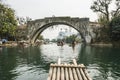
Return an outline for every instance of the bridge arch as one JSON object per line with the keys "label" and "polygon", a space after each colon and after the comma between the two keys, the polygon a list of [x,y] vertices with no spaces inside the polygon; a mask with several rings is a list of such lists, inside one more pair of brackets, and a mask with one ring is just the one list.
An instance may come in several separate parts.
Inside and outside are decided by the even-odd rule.
{"label": "bridge arch", "polygon": [[53,23],[55,22],[47,24],[46,24],[41,27],[35,31],[31,37],[31,41],[34,41],[35,42],[39,35],[40,34],[46,29],[49,27],[56,25],[65,25],[69,26],[73,28],[77,31],[78,31],[81,36],[83,39],[84,40],[85,40],[82,34],[79,30],[74,27],[72,27],[74,26],[66,23],[57,22]]}
{"label": "bridge arch", "polygon": [[69,26],[73,28],[79,32],[81,36],[85,43],[86,41],[85,35],[86,37],[88,34],[88,28],[86,27],[89,27],[89,19],[87,18],[77,18],[63,17],[53,17],[55,18],[51,17],[51,18],[47,18],[33,21],[28,22],[28,29],[29,41],[33,44],[36,40],[39,35],[46,29],[51,26],[57,25],[61,25],[61,24]]}

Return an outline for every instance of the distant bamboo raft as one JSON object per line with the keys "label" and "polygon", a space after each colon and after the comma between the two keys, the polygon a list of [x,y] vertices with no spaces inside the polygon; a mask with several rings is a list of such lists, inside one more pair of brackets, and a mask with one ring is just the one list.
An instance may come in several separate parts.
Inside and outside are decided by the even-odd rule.
{"label": "distant bamboo raft", "polygon": [[84,65],[83,64],[79,64],[79,66],[74,58],[73,60],[73,63],[75,64],[68,64],[64,63],[66,64],[61,64],[61,60],[59,58],[58,60],[58,64],[51,64],[50,67],[48,78],[47,80],[93,80],[89,77]]}

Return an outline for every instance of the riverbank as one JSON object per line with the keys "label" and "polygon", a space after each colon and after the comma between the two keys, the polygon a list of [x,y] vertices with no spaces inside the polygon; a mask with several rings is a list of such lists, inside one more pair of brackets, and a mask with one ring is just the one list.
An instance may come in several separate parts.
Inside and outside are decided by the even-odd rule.
{"label": "riverbank", "polygon": [[[8,41],[5,43],[0,44],[0,47],[5,47],[3,46],[8,47],[13,47],[20,46],[27,47],[31,45],[28,41]],[[36,42],[33,46],[39,46],[41,43],[40,42]]]}
{"label": "riverbank", "polygon": [[0,44],[1,47],[5,46],[8,47],[13,47],[18,46],[18,43],[15,41],[9,41],[3,44]]}
{"label": "riverbank", "polygon": [[100,46],[113,47],[120,47],[120,41],[114,41],[107,43],[103,42],[99,42],[90,44],[90,45],[95,46]]}
{"label": "riverbank", "polygon": [[[3,44],[0,44],[0,47],[5,46],[6,47],[10,47],[23,46],[27,46],[31,45],[27,42],[23,42],[19,41],[15,42],[17,41],[9,41]],[[88,45],[94,46],[107,47],[120,47],[120,44],[116,42],[112,43],[106,43],[101,42],[97,43],[93,43]],[[37,46],[41,44],[42,43],[37,43],[33,46]]]}
{"label": "riverbank", "polygon": [[93,46],[98,46],[103,47],[101,46],[105,47],[103,46],[108,47],[112,47],[114,45],[111,43],[92,43],[94,44],[89,44]]}
{"label": "riverbank", "polygon": [[29,43],[24,41],[25,42],[19,41],[7,41],[6,43],[2,44],[0,44],[0,46],[11,47],[15,47],[20,45],[21,46],[25,46],[29,45]]}

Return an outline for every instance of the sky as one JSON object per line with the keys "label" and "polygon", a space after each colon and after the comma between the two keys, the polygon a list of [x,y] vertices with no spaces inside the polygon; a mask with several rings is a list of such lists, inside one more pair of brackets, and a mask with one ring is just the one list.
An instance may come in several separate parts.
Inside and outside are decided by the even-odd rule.
{"label": "sky", "polygon": [[82,18],[83,17],[89,17],[91,21],[95,21],[97,18],[97,17],[96,13],[93,12],[90,8],[90,7],[92,4],[93,0],[5,0],[5,4],[6,3],[15,10],[16,15],[19,16],[25,17],[27,16],[33,19],[40,19],[46,17],[52,17],[53,15],[58,16],[65,16],[78,17]]}
{"label": "sky", "polygon": [[[61,16],[79,17],[80,18],[86,17],[90,18],[90,21],[95,21],[97,18],[97,14],[93,12],[90,8],[90,7],[92,4],[93,0],[5,0],[5,3],[9,5],[9,6],[15,10],[15,12],[16,16],[21,17],[29,17],[33,19],[33,20],[37,19],[41,19],[45,17],[52,17],[53,15],[58,17]],[[58,31],[57,29],[53,31],[54,30],[47,29],[41,34],[46,38],[51,38],[51,39],[57,36],[60,29],[60,27]]]}
{"label": "sky", "polygon": [[[52,27],[46,29],[46,30],[43,31],[41,35],[43,35],[44,38],[47,39],[49,38],[50,40],[54,39],[58,39],[57,38],[59,34],[59,32],[65,32],[67,29],[68,33],[74,34],[78,34],[78,31],[77,31],[71,27],[63,25],[56,25],[58,26],[54,26],[54,28],[50,28]],[[66,34],[67,34],[67,33],[66,32]],[[53,36],[53,34],[54,34],[54,35]]]}

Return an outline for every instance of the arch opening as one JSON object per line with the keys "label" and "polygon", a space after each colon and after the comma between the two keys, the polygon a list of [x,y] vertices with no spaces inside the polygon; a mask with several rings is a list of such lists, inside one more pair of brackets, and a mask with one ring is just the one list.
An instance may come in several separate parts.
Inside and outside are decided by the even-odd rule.
{"label": "arch opening", "polygon": [[[59,22],[51,22],[53,23],[49,23],[42,26],[37,29],[36,30],[31,37],[31,39],[30,39],[32,43],[36,43],[35,42],[41,33],[45,31],[47,29],[53,26],[57,26],[55,25],[61,26],[59,25],[69,26],[70,28],[74,28],[72,29],[77,31],[75,32],[78,32],[80,36],[81,37],[83,42],[85,42],[85,40],[84,36],[82,32],[82,30],[77,29],[76,26],[70,25],[72,24],[65,23],[61,22],[63,23]],[[64,28],[64,27],[63,26],[63,28]]]}

